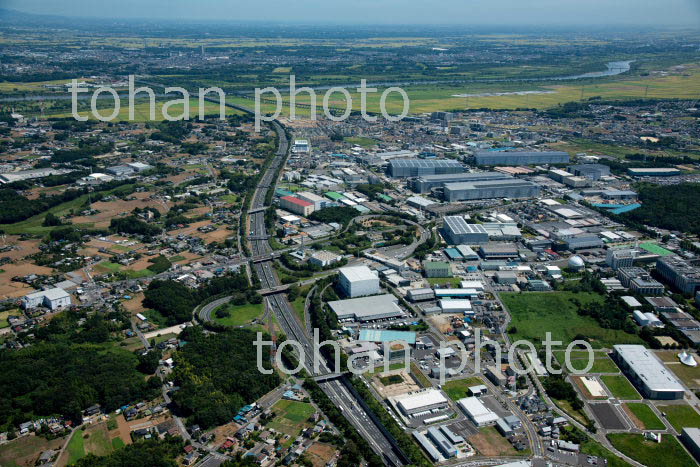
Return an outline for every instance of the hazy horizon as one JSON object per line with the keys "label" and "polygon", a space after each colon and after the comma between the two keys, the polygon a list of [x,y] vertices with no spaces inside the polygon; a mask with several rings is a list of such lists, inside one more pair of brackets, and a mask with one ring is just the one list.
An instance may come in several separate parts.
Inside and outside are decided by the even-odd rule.
{"label": "hazy horizon", "polygon": [[88,18],[148,20],[215,21],[314,23],[425,25],[475,25],[494,26],[498,25],[529,26],[584,26],[599,27],[609,25],[700,28],[700,3],[695,0],[667,0],[663,2],[648,0],[589,0],[583,4],[576,0],[533,0],[527,4],[521,0],[444,0],[437,4],[414,0],[357,0],[351,3],[316,0],[298,0],[293,3],[277,0],[272,0],[259,4],[238,1],[214,0],[201,0],[195,5],[189,0],[128,0],[97,2],[93,0],[64,0],[60,2],[41,0],[2,0],[0,6],[26,13]]}

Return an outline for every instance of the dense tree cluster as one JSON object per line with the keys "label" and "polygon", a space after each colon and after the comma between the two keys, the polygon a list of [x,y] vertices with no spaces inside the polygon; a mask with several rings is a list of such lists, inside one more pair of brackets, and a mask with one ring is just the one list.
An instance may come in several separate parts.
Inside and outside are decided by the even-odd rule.
{"label": "dense tree cluster", "polygon": [[658,185],[644,184],[637,187],[642,207],[623,214],[622,217],[640,223],[657,227],[691,233],[696,235],[700,234],[700,184],[694,183],[686,183],[675,185]]}
{"label": "dense tree cluster", "polygon": [[[215,334],[205,335],[201,327],[186,328],[181,337],[188,343],[175,356],[176,365],[174,375],[176,383],[180,388],[173,396],[173,400],[184,414],[189,417],[189,421],[205,428],[223,424],[231,420],[241,407],[252,402],[273,389],[280,383],[279,376],[275,373],[267,375],[259,373],[257,366],[257,351],[253,343],[257,335],[249,329],[234,329]],[[265,369],[271,369],[269,355],[262,359]],[[263,349],[269,352],[270,347]]]}
{"label": "dense tree cluster", "polygon": [[35,416],[62,415],[76,421],[81,421],[81,411],[96,403],[109,411],[131,402],[154,397],[160,388],[160,380],[156,378],[147,381],[137,369],[138,362],[135,354],[119,349],[106,350],[102,347],[91,344],[40,343],[17,351],[0,350],[0,392],[4,395],[0,400],[0,426],[7,428],[28,420]]}
{"label": "dense tree cluster", "polygon": [[353,208],[349,207],[332,207],[326,208],[314,212],[308,217],[312,220],[325,223],[335,222],[345,226],[355,217],[359,216],[360,212]]}
{"label": "dense tree cluster", "polygon": [[119,218],[112,218],[110,222],[110,230],[117,233],[138,235],[153,236],[160,234],[162,232],[162,228],[156,225],[147,223],[132,215]]}
{"label": "dense tree cluster", "polygon": [[249,288],[247,280],[244,273],[237,273],[213,278],[201,287],[197,289],[192,289],[179,282],[170,280],[155,280],[150,283],[148,288],[145,292],[145,297],[143,303],[145,307],[154,309],[167,318],[169,324],[175,324],[189,321],[192,317],[192,311],[198,304],[211,297],[225,293],[246,292]]}

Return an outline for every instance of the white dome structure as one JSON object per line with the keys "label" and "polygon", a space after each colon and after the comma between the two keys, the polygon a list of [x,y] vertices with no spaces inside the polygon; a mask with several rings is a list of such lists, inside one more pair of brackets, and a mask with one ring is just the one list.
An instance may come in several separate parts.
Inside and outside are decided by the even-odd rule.
{"label": "white dome structure", "polygon": [[577,255],[574,256],[570,257],[568,261],[567,267],[569,270],[578,271],[584,268],[585,266],[584,259]]}
{"label": "white dome structure", "polygon": [[684,351],[680,353],[679,352],[678,357],[681,363],[687,366],[692,367],[697,367],[698,363],[697,362],[692,355]]}

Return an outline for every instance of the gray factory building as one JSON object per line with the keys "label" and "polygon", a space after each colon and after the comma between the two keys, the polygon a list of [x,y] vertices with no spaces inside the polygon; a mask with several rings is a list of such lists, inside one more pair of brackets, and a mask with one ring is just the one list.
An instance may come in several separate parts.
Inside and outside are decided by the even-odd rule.
{"label": "gray factory building", "polygon": [[683,293],[689,295],[694,295],[696,291],[700,288],[700,268],[693,266],[678,256],[673,255],[659,258],[656,264],[657,272],[667,281]]}
{"label": "gray factory building", "polygon": [[641,392],[643,396],[652,399],[672,400],[683,399],[686,390],[675,377],[650,350],[641,345],[613,345],[614,351],[613,356],[623,371]]}
{"label": "gray factory building", "polygon": [[477,165],[503,166],[516,165],[555,164],[562,164],[570,162],[570,157],[568,153],[561,151],[545,151],[541,152],[533,151],[480,151],[475,154],[475,160]]}
{"label": "gray factory building", "polygon": [[534,183],[528,181],[510,178],[512,179],[470,182],[454,183],[446,184],[444,190],[444,200],[450,202],[468,200],[499,198],[531,198],[539,196],[541,187]]}
{"label": "gray factory building", "polygon": [[592,180],[599,180],[601,177],[610,175],[610,167],[606,165],[602,164],[580,164],[578,165],[574,165],[567,167],[568,171],[577,176],[582,176]]}
{"label": "gray factory building", "polygon": [[448,183],[469,182],[509,179],[512,178],[500,172],[487,171],[489,172],[466,173],[437,175],[430,175],[419,177],[412,182],[412,190],[418,193],[425,193],[429,192],[434,188],[441,187]]}
{"label": "gray factory building", "polygon": [[444,224],[440,232],[449,244],[460,245],[468,245],[488,243],[489,237],[485,228],[480,224],[468,224],[464,218],[460,216],[446,216],[444,219]]}
{"label": "gray factory building", "polygon": [[420,159],[394,159],[389,162],[388,173],[391,177],[398,178],[415,177],[433,175],[438,175],[462,173],[465,171],[464,166],[457,161],[449,159],[426,160]]}

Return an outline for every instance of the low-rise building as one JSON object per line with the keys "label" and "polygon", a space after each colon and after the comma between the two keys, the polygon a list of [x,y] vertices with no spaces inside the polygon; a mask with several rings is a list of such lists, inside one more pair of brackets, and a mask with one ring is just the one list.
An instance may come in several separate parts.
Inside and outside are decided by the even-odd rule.
{"label": "low-rise building", "polygon": [[40,306],[44,306],[52,310],[71,305],[71,297],[66,291],[60,288],[47,289],[49,290],[35,292],[27,295],[22,300],[22,306],[26,309],[34,308]]}
{"label": "low-rise building", "polygon": [[495,424],[500,418],[497,414],[490,409],[486,407],[480,399],[476,397],[469,397],[458,400],[458,404],[467,416],[477,427],[481,427]]}
{"label": "low-rise building", "polygon": [[650,350],[640,345],[613,345],[614,351],[613,355],[619,366],[645,397],[652,399],[672,400],[684,398],[685,390],[683,386],[676,378]]}

